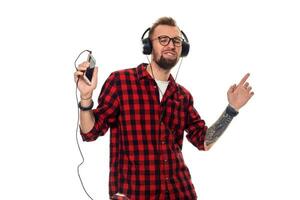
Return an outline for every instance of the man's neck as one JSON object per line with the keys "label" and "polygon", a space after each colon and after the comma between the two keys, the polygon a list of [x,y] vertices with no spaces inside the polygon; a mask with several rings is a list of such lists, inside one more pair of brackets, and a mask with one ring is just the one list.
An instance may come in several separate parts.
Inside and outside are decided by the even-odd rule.
{"label": "man's neck", "polygon": [[[156,63],[152,61],[151,64],[152,68],[152,72],[151,69],[150,65],[147,65],[147,69],[148,73],[153,77],[151,78],[155,78],[157,80],[164,81],[168,81],[169,76],[170,74],[170,70],[166,70],[159,67]],[[152,73],[153,70],[153,75]],[[154,77],[153,76],[154,73]]]}

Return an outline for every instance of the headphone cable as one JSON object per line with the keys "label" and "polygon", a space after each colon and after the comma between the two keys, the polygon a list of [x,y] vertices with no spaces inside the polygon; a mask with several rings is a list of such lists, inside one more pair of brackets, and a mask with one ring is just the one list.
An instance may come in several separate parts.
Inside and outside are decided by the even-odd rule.
{"label": "headphone cable", "polygon": [[[183,60],[183,58],[181,58],[178,69],[177,68],[177,72],[174,80],[177,85],[177,82],[176,82],[179,71]],[[147,55],[146,56],[146,57],[149,63],[151,70],[152,75],[154,80],[156,80],[154,76],[154,73],[153,72],[151,63]]]}
{"label": "headphone cable", "polygon": [[[82,164],[83,164],[85,160],[80,147],[78,137],[79,121],[80,115],[80,111],[78,107],[79,101],[77,93],[78,89],[78,87],[79,77],[76,82],[76,89],[75,93],[77,105],[77,117],[76,134],[76,140],[79,151],[82,159],[81,163],[77,166],[77,173],[82,187],[88,197],[92,200],[94,200],[89,194],[86,190],[86,189],[81,178],[80,173],[80,168]],[[79,54],[74,63],[74,65],[77,72],[78,70],[77,66],[76,68],[76,63],[78,59],[81,55],[82,53],[87,52],[92,53],[92,51],[88,50],[84,50]]]}

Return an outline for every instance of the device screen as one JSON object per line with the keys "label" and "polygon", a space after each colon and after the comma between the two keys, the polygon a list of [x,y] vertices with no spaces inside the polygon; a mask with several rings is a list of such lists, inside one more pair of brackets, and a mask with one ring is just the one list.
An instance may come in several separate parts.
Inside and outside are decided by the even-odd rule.
{"label": "device screen", "polygon": [[92,54],[89,54],[88,59],[88,63],[89,61],[90,65],[87,69],[85,73],[86,78],[91,82],[92,81],[93,73],[95,67],[96,61],[94,57],[93,58]]}

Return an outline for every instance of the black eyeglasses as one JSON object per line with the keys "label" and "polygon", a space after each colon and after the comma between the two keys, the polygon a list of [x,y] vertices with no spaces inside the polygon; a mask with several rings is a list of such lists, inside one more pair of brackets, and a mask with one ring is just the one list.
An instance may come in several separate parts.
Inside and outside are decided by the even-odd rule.
{"label": "black eyeglasses", "polygon": [[161,36],[156,37],[158,38],[152,39],[154,40],[158,39],[160,44],[163,46],[167,46],[170,42],[172,39],[172,43],[173,41],[174,46],[178,47],[182,46],[182,41],[183,43],[184,39],[180,37],[176,37],[170,38],[169,36],[163,35]]}

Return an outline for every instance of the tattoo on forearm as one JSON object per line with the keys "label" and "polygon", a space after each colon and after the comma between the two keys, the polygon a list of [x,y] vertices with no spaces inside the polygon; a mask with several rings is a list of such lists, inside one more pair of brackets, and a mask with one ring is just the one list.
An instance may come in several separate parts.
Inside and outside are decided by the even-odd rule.
{"label": "tattoo on forearm", "polygon": [[209,145],[217,141],[217,140],[224,132],[229,125],[233,118],[233,117],[226,113],[226,111],[224,111],[218,120],[210,127],[207,130],[205,142],[206,142],[206,145]]}

